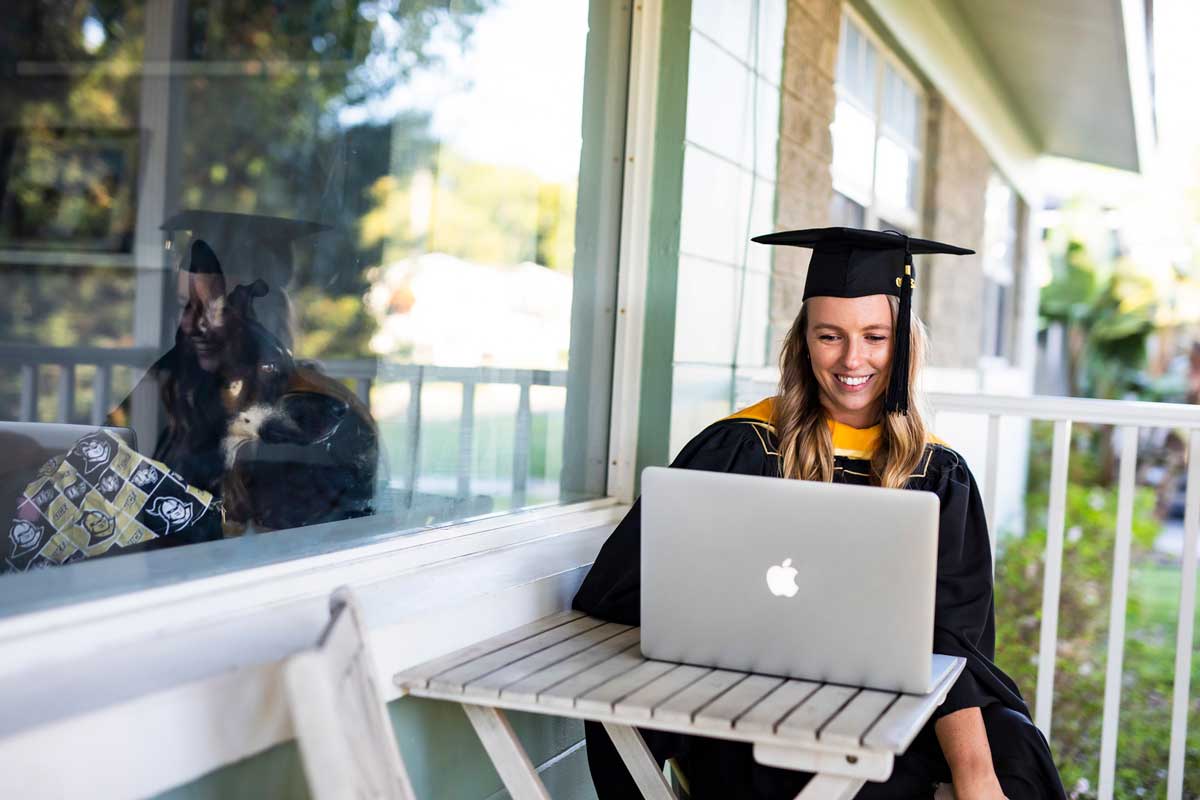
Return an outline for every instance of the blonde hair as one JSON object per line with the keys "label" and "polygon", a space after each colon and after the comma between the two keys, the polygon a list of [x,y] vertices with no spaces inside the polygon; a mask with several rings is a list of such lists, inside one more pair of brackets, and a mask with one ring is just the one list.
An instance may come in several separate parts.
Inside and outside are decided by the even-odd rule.
{"label": "blonde hair", "polygon": [[[803,305],[784,341],[780,357],[780,382],[773,415],[779,443],[783,477],[830,482],[833,476],[834,460],[832,436],[826,420],[827,414],[820,400],[818,383],[812,369],[807,342],[808,311]],[[883,413],[879,444],[870,461],[873,481],[886,488],[903,488],[923,457],[928,434],[920,411],[916,389],[917,377],[923,364],[927,345],[926,330],[914,312],[910,320],[910,343],[908,397],[908,414]],[[894,322],[898,311],[898,298],[889,297]]]}

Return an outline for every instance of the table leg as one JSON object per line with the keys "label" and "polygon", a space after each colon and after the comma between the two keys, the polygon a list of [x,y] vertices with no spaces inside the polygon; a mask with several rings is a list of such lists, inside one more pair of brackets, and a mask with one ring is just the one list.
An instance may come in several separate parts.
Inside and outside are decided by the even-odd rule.
{"label": "table leg", "polygon": [[503,713],[496,708],[463,703],[462,707],[480,739],[513,800],[550,800],[549,794]]}
{"label": "table leg", "polygon": [[605,722],[604,727],[638,787],[646,800],[677,800],[666,779],[641,735],[637,729],[631,726]]}
{"label": "table leg", "polygon": [[864,779],[824,774],[816,774],[794,800],[851,800],[866,782]]}

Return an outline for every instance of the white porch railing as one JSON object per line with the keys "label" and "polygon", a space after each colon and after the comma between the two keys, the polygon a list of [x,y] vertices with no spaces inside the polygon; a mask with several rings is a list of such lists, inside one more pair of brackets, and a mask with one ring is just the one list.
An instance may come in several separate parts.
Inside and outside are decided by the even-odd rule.
{"label": "white porch railing", "polygon": [[934,412],[933,428],[940,413],[963,413],[987,417],[987,443],[982,492],[990,523],[996,509],[1001,417],[1011,417],[1054,422],[1042,605],[1034,722],[1049,737],[1056,658],[1071,427],[1073,423],[1116,426],[1119,432],[1120,456],[1117,526],[1113,570],[1098,789],[1099,800],[1111,800],[1113,795],[1130,561],[1138,435],[1142,428],[1170,428],[1187,430],[1188,450],[1185,523],[1176,647],[1167,784],[1169,800],[1180,800],[1182,794],[1194,617],[1198,535],[1200,531],[1200,407],[1174,404],[1045,397],[1010,397],[979,395],[935,394],[928,397]]}
{"label": "white porch railing", "polygon": [[[410,505],[420,473],[421,409],[422,388],[428,383],[453,383],[462,386],[456,482],[456,497],[467,498],[471,493],[471,466],[475,443],[475,388],[481,385],[506,385],[519,387],[513,444],[512,501],[514,507],[525,505],[532,447],[531,388],[537,386],[566,388],[567,371],[476,367],[454,367],[381,362],[375,359],[316,361],[321,370],[330,377],[352,380],[356,395],[370,408],[372,387],[377,383],[408,383],[411,397],[406,414],[406,450],[400,462]],[[113,406],[112,379],[114,368],[123,367],[141,373],[160,355],[154,348],[53,347],[0,344],[0,369],[16,369],[20,377],[20,396],[17,420],[28,422],[82,422],[74,417],[79,368],[94,370],[88,422],[100,426]],[[58,369],[54,392],[56,412],[53,419],[39,418],[40,377],[44,368]]]}

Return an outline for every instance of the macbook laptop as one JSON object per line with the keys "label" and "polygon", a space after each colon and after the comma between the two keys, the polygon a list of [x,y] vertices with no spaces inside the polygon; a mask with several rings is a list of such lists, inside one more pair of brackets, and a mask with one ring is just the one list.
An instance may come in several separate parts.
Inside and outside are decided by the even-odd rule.
{"label": "macbook laptop", "polygon": [[933,493],[689,470],[651,467],[642,472],[641,649],[646,658],[919,694],[928,692],[953,666],[952,658],[932,654],[939,500]]}

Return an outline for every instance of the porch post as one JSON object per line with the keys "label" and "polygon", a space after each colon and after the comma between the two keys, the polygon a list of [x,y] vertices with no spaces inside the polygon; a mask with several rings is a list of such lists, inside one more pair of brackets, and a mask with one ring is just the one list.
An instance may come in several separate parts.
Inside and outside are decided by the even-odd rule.
{"label": "porch post", "polygon": [[[179,202],[178,161],[181,143],[179,139],[184,96],[181,80],[174,74],[176,61],[182,60],[185,43],[186,0],[149,0],[146,9],[145,45],[142,69],[139,121],[141,152],[134,251],[135,272],[134,333],[135,345],[162,351],[171,334],[166,312],[170,290],[171,265],[163,246],[163,234],[160,228],[169,210]],[[138,436],[139,448],[144,452],[152,453],[160,426],[157,391],[148,384],[137,388],[132,403],[132,424]]]}

